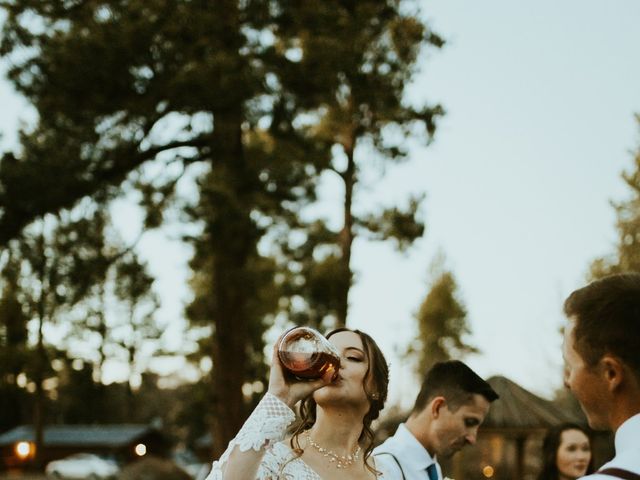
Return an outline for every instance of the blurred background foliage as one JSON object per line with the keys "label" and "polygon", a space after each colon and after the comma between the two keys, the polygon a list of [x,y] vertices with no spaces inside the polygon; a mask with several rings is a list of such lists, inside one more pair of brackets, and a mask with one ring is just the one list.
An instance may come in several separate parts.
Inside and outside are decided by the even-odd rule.
{"label": "blurred background foliage", "polygon": [[[33,419],[40,432],[43,422],[102,422],[146,420],[155,412],[198,430],[209,424],[217,453],[240,427],[252,398],[265,387],[264,335],[270,326],[307,323],[324,329],[348,324],[348,293],[355,279],[350,262],[355,237],[394,242],[401,251],[423,235],[425,227],[418,213],[422,197],[409,197],[400,205],[363,206],[355,201],[360,187],[373,188],[374,178],[406,157],[408,141],[429,142],[444,111],[440,105],[408,104],[403,92],[416,71],[418,54],[425,48],[439,48],[444,41],[419,18],[416,4],[406,1],[289,1],[111,0],[0,1],[5,14],[0,53],[9,66],[8,78],[37,111],[37,121],[21,130],[19,148],[3,153],[0,162],[0,240],[2,271],[0,346],[10,361],[2,363],[0,379],[10,414],[0,419],[0,429]],[[192,300],[185,307],[185,318],[201,333],[197,350],[168,352],[163,349],[162,328],[153,318],[159,304],[148,268],[137,254],[136,241],[126,244],[113,224],[114,202],[133,198],[145,213],[140,235],[171,222],[194,253],[190,261]],[[154,410],[143,397],[158,386],[137,356],[144,347],[150,355],[185,355],[196,365],[209,364],[193,396],[172,389],[174,408]],[[341,183],[343,219],[338,226],[313,214],[319,183],[329,175]],[[106,359],[118,355],[142,381],[106,386],[102,380]]]}
{"label": "blurred background foliage", "polygon": [[[350,264],[355,238],[391,242],[402,252],[425,234],[422,191],[389,205],[358,202],[359,193],[375,191],[375,180],[406,158],[410,142],[431,142],[444,108],[423,98],[420,104],[408,103],[404,92],[416,74],[420,51],[440,48],[445,41],[422,20],[417,3],[407,0],[217,0],[0,0],[5,16],[0,47],[13,87],[33,105],[38,121],[22,128],[19,147],[0,156],[0,431],[32,421],[41,435],[43,423],[145,422],[160,416],[177,439],[189,441],[210,430],[217,456],[237,430],[266,383],[265,336],[269,329],[304,323],[325,329],[348,324],[349,291],[356,278]],[[161,301],[154,290],[154,279],[139,254],[138,241],[146,232],[169,225],[194,252],[189,262],[191,298],[184,311],[190,329],[200,335],[194,349],[168,350],[156,313]],[[417,316],[417,339],[409,350],[420,370],[435,361],[476,351],[466,343],[466,311],[452,272],[442,266],[434,271]],[[640,266],[640,153],[625,178],[633,196],[616,206],[620,239],[617,253],[593,263],[593,275]],[[195,384],[166,385],[148,367],[147,357],[186,357],[202,375]],[[130,241],[114,225],[115,203],[134,200],[144,213],[139,238]],[[315,213],[320,185],[328,179],[339,184],[341,215],[338,225]],[[130,382],[107,385],[102,376],[108,358],[119,358],[129,368]]]}

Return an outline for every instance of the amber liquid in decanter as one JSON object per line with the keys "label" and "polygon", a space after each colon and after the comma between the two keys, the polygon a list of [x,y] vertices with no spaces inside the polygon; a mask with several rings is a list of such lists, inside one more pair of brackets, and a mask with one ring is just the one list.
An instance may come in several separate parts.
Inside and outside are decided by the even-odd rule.
{"label": "amber liquid in decanter", "polygon": [[302,380],[311,380],[330,375],[333,381],[337,375],[340,364],[339,355],[334,346],[323,336],[315,330],[308,327],[297,327],[288,331],[282,338],[278,347],[278,356],[283,367],[296,378]]}

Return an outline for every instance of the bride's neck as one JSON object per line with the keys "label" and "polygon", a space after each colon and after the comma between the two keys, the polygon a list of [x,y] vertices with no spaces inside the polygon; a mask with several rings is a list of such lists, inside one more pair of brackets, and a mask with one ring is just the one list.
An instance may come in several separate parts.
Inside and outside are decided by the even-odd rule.
{"label": "bride's neck", "polygon": [[342,451],[346,453],[350,453],[357,447],[359,438],[363,429],[363,421],[364,415],[354,414],[354,412],[327,408],[318,408],[315,423],[311,429],[310,433],[315,441],[324,447]]}

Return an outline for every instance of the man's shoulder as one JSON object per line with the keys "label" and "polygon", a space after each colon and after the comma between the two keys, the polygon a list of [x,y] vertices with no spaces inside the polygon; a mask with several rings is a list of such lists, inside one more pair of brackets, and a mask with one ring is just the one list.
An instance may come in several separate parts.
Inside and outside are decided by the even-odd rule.
{"label": "man's shoulder", "polygon": [[626,478],[623,476],[618,476],[599,473],[608,470],[620,470],[625,471],[637,476],[636,478],[640,478],[640,445],[636,444],[630,446],[627,444],[624,448],[617,452],[616,456],[610,461],[606,463],[599,468],[599,471],[587,476],[581,478],[580,480],[612,480],[616,478]]}
{"label": "man's shoulder", "polygon": [[402,428],[399,426],[395,433],[389,437],[383,442],[375,448],[373,450],[373,454],[377,455],[384,452],[395,453],[404,451],[406,440],[405,435],[403,435]]}
{"label": "man's shoulder", "polygon": [[379,449],[385,444],[383,444],[373,450],[373,455],[375,459],[375,466],[382,474],[382,479],[387,479],[404,478],[403,470],[400,464],[400,460],[396,457],[397,452],[393,452],[388,449]]}
{"label": "man's shoulder", "polygon": [[[612,480],[615,478],[623,479],[630,478],[636,478],[640,479],[640,463],[633,468],[623,468],[619,466],[609,464],[605,464],[599,471],[589,475],[580,478],[580,480]],[[607,470],[611,472],[609,474],[601,473]],[[622,473],[620,475],[616,475],[616,471],[620,471]],[[625,474],[630,474],[630,476],[625,476]]]}
{"label": "man's shoulder", "polygon": [[[403,449],[395,435],[388,438],[373,450],[373,454],[377,464],[384,473],[391,472],[397,473],[400,469],[400,461],[398,457],[400,457]],[[387,478],[384,474],[382,478]]]}
{"label": "man's shoulder", "polygon": [[376,455],[384,453],[394,453],[402,450],[402,443],[397,436],[397,433],[387,438],[384,442],[379,445],[373,450],[373,454]]}

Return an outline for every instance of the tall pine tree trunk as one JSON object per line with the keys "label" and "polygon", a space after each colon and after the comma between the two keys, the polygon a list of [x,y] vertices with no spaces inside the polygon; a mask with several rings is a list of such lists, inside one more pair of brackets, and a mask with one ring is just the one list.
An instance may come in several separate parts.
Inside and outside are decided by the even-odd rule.
{"label": "tall pine tree trunk", "polygon": [[214,334],[212,355],[213,363],[214,412],[214,453],[216,457],[221,454],[230,439],[234,437],[244,421],[244,402],[242,390],[246,372],[246,345],[248,341],[247,297],[250,293],[246,289],[243,279],[251,246],[246,237],[246,228],[235,228],[244,223],[245,219],[231,208],[222,208],[218,205],[223,222],[217,223],[212,244],[213,250],[212,294],[214,298],[212,315],[214,323]]}
{"label": "tall pine tree trunk", "polygon": [[347,159],[347,166],[342,176],[345,185],[344,208],[344,224],[339,236],[339,244],[341,251],[341,265],[339,273],[341,277],[339,284],[343,287],[338,300],[337,319],[337,327],[345,327],[347,322],[349,292],[351,287],[353,274],[351,268],[351,263],[352,247],[354,238],[353,227],[353,196],[356,179],[356,166],[354,156],[355,144],[356,138],[351,134],[350,142],[343,146]]}
{"label": "tall pine tree trunk", "polygon": [[224,450],[228,442],[235,436],[245,420],[244,400],[242,390],[246,374],[248,333],[247,302],[252,292],[248,291],[248,261],[255,254],[257,238],[248,203],[246,183],[250,181],[250,174],[246,172],[241,135],[241,104],[237,104],[232,111],[215,113],[214,139],[217,156],[210,189],[204,188],[213,218],[208,219],[208,235],[210,239],[211,269],[212,320],[214,324],[212,385],[214,390],[212,435],[213,439],[214,457],[218,457]]}
{"label": "tall pine tree trunk", "polygon": [[43,328],[46,312],[46,258],[44,230],[44,220],[41,225],[43,230],[38,240],[39,255],[38,275],[40,286],[40,292],[37,303],[38,321],[38,331],[34,373],[35,391],[34,413],[33,416],[35,453],[34,464],[37,469],[44,467],[42,458],[44,439],[44,390],[43,386],[44,378],[44,371],[46,363],[46,353],[44,347]]}

